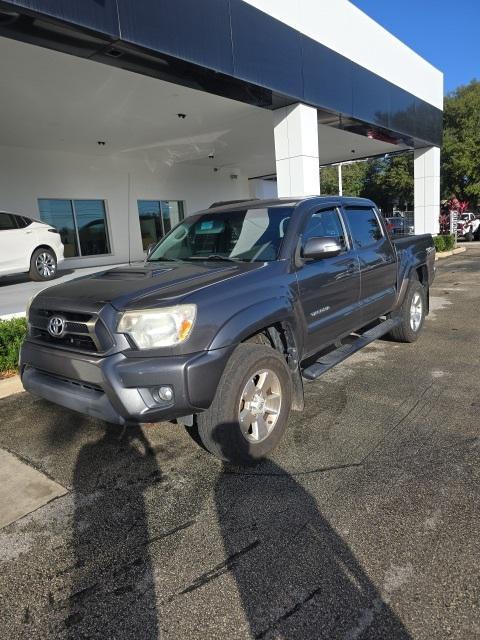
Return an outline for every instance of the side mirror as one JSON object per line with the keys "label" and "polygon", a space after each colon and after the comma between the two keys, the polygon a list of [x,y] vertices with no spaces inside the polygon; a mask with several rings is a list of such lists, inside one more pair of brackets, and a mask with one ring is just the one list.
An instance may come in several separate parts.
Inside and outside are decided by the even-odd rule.
{"label": "side mirror", "polygon": [[335,237],[312,237],[307,242],[303,250],[303,259],[319,259],[337,256],[342,252],[343,248],[340,243],[340,239]]}
{"label": "side mirror", "polygon": [[151,243],[147,248],[147,259],[151,255],[153,251],[156,246],[157,243]]}

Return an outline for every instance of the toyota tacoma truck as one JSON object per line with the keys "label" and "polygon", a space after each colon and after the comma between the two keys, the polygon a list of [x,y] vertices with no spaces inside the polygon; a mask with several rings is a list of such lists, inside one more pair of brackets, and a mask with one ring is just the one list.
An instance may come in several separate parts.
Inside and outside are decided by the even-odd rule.
{"label": "toyota tacoma truck", "polygon": [[198,443],[221,459],[243,464],[267,455],[279,441],[287,425],[290,411],[304,409],[303,383],[314,380],[374,340],[387,335],[401,342],[415,342],[429,310],[429,288],[433,280],[435,251],[430,234],[392,239],[375,204],[365,198],[313,197],[299,199],[255,200],[216,206],[184,219],[152,249],[144,263],[120,267],[49,288],[36,295],[28,310],[28,335],[21,349],[20,368],[24,389],[57,404],[112,423],[124,425],[174,420],[186,426]]}

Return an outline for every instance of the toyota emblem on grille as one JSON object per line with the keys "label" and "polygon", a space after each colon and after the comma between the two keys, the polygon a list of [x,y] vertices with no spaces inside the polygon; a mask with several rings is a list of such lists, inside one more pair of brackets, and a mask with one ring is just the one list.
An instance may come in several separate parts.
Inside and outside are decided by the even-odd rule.
{"label": "toyota emblem on grille", "polygon": [[59,316],[53,316],[49,319],[47,328],[50,335],[57,338],[62,337],[65,331],[66,322],[65,319]]}

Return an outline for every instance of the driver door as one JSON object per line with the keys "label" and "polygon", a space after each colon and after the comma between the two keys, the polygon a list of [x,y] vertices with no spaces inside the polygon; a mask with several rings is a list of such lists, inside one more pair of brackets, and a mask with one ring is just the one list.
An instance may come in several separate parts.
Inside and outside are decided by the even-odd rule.
{"label": "driver door", "polygon": [[304,247],[308,239],[314,237],[335,237],[343,247],[342,252],[337,256],[305,261],[304,265],[297,271],[297,278],[300,301],[304,315],[306,328],[305,355],[312,355],[359,327],[361,323],[359,307],[360,289],[360,269],[357,254],[350,241],[340,213],[336,207],[315,211],[309,215],[302,235],[302,247]]}

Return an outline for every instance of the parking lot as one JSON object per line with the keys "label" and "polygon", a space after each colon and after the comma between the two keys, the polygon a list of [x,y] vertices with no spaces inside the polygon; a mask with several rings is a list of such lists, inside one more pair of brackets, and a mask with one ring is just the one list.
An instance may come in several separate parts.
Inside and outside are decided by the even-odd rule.
{"label": "parking lot", "polygon": [[223,465],[197,446],[183,428],[170,423],[126,430],[77,415],[22,393],[0,401],[0,446],[58,483],[68,492],[0,530],[0,636],[4,638],[232,639],[236,638],[389,639],[480,638],[479,594],[480,484],[480,245],[474,244],[462,254],[437,263],[437,277],[431,292],[431,313],[419,342],[407,345],[381,340],[306,387],[306,411],[292,414],[287,435],[269,460],[249,469]]}

